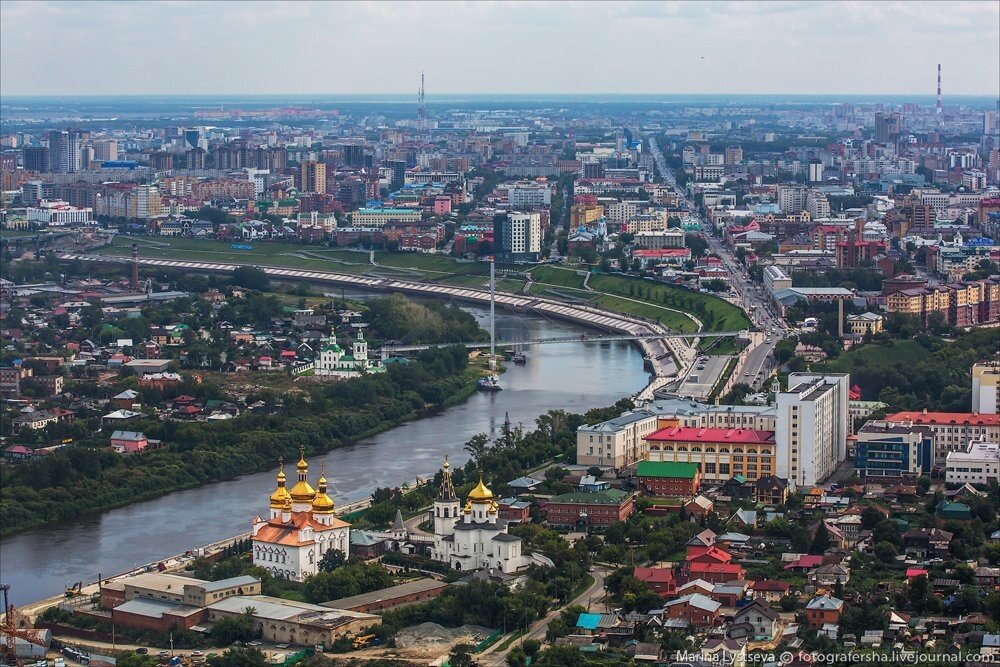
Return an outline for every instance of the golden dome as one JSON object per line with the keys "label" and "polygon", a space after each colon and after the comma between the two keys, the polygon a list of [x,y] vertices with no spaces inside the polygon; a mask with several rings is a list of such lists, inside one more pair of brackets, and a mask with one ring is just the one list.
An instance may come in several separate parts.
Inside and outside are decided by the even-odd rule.
{"label": "golden dome", "polygon": [[490,503],[490,507],[488,511],[491,514],[497,514],[499,508],[498,504],[494,501]]}
{"label": "golden dome", "polygon": [[492,492],[483,482],[482,476],[480,474],[480,479],[478,485],[468,494],[468,500],[472,502],[481,502],[492,501],[494,497]]}
{"label": "golden dome", "polygon": [[325,463],[321,465],[321,475],[318,481],[318,489],[315,497],[312,502],[312,511],[315,513],[328,514],[333,513],[335,506],[334,502],[327,493],[327,480],[325,477]]}
{"label": "golden dome", "polygon": [[443,468],[446,470],[450,468],[450,463],[448,459],[448,455],[446,453],[445,459],[443,464]]}
{"label": "golden dome", "polygon": [[300,447],[300,461],[296,464],[298,480],[290,491],[291,499],[296,502],[311,502],[315,498],[316,492],[307,480],[308,470],[308,464],[304,458],[304,447]]}
{"label": "golden dome", "polygon": [[285,482],[286,478],[283,469],[283,459],[279,459],[279,472],[277,476],[277,487],[270,497],[270,508],[279,509],[283,508],[285,501],[291,499],[288,491],[285,487]]}
{"label": "golden dome", "polygon": [[465,504],[463,512],[464,511],[465,514],[471,514],[472,512],[472,505],[471,501],[470,501]]}

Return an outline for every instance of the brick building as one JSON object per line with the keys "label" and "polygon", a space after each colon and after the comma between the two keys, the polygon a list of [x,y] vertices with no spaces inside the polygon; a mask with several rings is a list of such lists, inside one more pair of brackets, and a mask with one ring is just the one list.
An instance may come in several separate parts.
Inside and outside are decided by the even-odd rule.
{"label": "brick building", "polygon": [[700,473],[698,465],[694,463],[641,461],[637,467],[638,488],[643,492],[651,495],[689,497],[697,494],[700,486]]}
{"label": "brick building", "polygon": [[592,527],[606,527],[614,523],[627,520],[635,511],[634,497],[630,494],[616,489],[611,489],[590,493],[571,493],[554,496],[543,506],[547,521],[552,526],[576,529],[588,529]]}

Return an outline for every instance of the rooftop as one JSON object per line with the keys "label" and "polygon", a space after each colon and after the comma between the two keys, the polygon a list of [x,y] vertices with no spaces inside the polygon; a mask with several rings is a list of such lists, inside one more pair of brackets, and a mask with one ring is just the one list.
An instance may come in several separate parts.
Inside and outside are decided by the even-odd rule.
{"label": "rooftop", "polygon": [[669,427],[655,432],[646,437],[647,440],[665,442],[704,442],[723,443],[728,442],[744,444],[774,444],[774,431],[760,431],[749,429],[700,428],[692,427]]}

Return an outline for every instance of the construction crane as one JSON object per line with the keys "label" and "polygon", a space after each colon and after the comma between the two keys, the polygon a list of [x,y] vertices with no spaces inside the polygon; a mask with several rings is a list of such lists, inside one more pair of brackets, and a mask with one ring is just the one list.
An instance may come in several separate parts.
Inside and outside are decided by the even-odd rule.
{"label": "construction crane", "polygon": [[24,629],[18,627],[16,608],[8,600],[9,584],[0,584],[0,589],[3,595],[3,604],[6,611],[2,625],[3,645],[1,650],[2,654],[2,664],[17,667],[23,667],[23,662],[17,655],[16,643],[18,639],[38,645],[44,645],[36,630]]}

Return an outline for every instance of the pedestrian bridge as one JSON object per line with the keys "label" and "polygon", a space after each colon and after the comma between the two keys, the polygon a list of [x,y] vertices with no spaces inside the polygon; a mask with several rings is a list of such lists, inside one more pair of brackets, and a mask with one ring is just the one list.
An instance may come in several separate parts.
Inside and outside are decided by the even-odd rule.
{"label": "pedestrian bridge", "polygon": [[[496,341],[495,348],[517,348],[534,345],[549,344],[578,343],[628,342],[667,339],[685,339],[731,337],[746,337],[750,334],[747,330],[738,331],[703,333],[649,333],[637,335],[612,334],[604,335],[588,335],[551,337],[538,339],[511,341]],[[490,346],[489,341],[445,343],[410,345],[396,345],[384,344],[381,350],[383,359],[396,355],[450,345],[461,345],[469,349],[484,349]]]}

